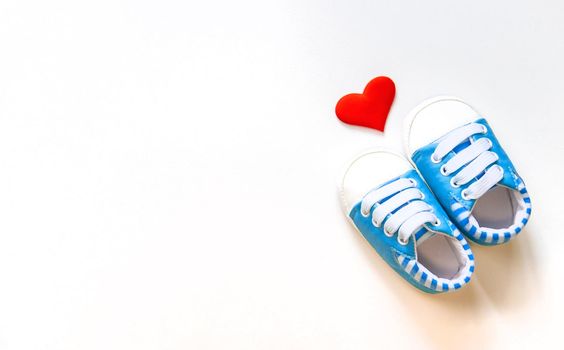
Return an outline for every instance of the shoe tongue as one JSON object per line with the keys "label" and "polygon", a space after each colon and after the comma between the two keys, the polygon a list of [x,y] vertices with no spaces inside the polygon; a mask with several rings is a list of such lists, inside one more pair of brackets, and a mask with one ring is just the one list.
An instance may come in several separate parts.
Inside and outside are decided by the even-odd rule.
{"label": "shoe tongue", "polygon": [[466,140],[456,146],[453,150],[455,153],[459,153],[460,152],[467,147],[471,145],[471,143],[469,139]]}
{"label": "shoe tongue", "polygon": [[433,232],[429,231],[424,227],[423,226],[420,230],[415,233],[415,240],[416,244],[420,244],[424,242],[426,240],[434,236],[436,234]]}

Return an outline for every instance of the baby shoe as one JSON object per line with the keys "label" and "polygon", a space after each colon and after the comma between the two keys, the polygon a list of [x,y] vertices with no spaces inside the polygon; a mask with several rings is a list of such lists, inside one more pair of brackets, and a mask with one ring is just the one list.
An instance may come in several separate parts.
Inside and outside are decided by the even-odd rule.
{"label": "baby shoe", "polygon": [[465,236],[477,243],[485,245],[495,245],[507,242],[520,233],[527,222],[531,213],[531,202],[524,183],[497,139],[487,121],[473,108],[458,98],[450,97],[437,97],[424,102],[412,111],[406,121],[404,144],[406,153],[429,186],[450,218]]}
{"label": "baby shoe", "polygon": [[412,285],[428,293],[439,293],[458,289],[469,282],[474,269],[474,257],[468,244],[464,237],[450,221],[437,200],[420,176],[407,159],[397,154],[382,150],[374,150],[363,154],[354,159],[347,168],[341,182],[340,193],[345,214],[354,226],[393,269]]}

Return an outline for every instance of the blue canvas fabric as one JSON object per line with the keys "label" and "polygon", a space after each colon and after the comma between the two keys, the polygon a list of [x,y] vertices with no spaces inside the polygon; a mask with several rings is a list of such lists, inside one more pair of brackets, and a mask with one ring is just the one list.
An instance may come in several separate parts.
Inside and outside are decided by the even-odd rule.
{"label": "blue canvas fabric", "polygon": [[531,213],[531,205],[529,196],[524,183],[487,122],[483,117],[473,122],[485,126],[487,131],[482,134],[477,134],[470,137],[473,143],[483,137],[489,139],[492,145],[491,151],[497,154],[499,158],[492,166],[496,164],[502,167],[504,171],[503,177],[496,186],[503,186],[519,192],[523,200],[523,212],[514,225],[502,230],[481,228],[477,221],[472,217],[471,212],[476,202],[474,199],[463,199],[462,192],[473,182],[457,187],[453,187],[450,182],[452,177],[457,174],[444,175],[440,172],[440,168],[460,151],[464,146],[455,149],[448,154],[438,163],[431,162],[431,156],[441,139],[435,141],[415,151],[411,158],[416,167],[431,189],[450,218],[462,233],[475,242],[485,245],[494,245],[507,242],[520,233],[527,222]]}
{"label": "blue canvas fabric", "polygon": [[[349,214],[355,226],[380,255],[397,273],[414,286],[428,293],[439,293],[458,289],[469,282],[474,269],[474,258],[469,245],[460,232],[450,220],[433,194],[415,169],[413,169],[394,179],[375,188],[378,188],[400,178],[412,179],[416,181],[416,186],[424,195],[424,201],[433,208],[433,212],[439,220],[439,225],[430,227],[434,233],[452,237],[455,244],[459,244],[467,260],[466,266],[456,278],[452,279],[439,278],[417,261],[416,244],[416,237],[418,233],[410,237],[406,245],[400,244],[397,239],[397,234],[391,237],[384,234],[382,227],[376,227],[372,222],[372,215],[364,216],[361,212],[361,202],[354,205]],[[376,205],[370,209],[370,215],[374,209]],[[421,232],[427,232],[424,228]]]}

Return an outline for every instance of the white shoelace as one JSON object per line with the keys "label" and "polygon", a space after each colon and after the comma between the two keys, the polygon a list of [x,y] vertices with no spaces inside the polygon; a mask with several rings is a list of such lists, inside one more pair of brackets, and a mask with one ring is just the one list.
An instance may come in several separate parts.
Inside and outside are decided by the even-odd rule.
{"label": "white shoelace", "polygon": [[[451,186],[458,187],[468,183],[485,171],[484,175],[474,182],[466,189],[462,193],[463,199],[478,199],[490,189],[498,183],[503,177],[503,169],[497,164],[487,168],[499,159],[497,154],[490,151],[492,144],[490,140],[486,138],[481,138],[455,155],[441,167],[441,172],[445,177],[462,168],[451,180]],[[445,136],[439,143],[431,157],[432,162],[437,163],[457,146],[468,139],[473,135],[488,132],[484,125],[472,123],[455,130]]]}
{"label": "white shoelace", "polygon": [[[376,227],[380,227],[385,219],[384,231],[387,236],[391,237],[398,231],[398,242],[404,245],[408,243],[409,237],[420,229],[424,224],[429,223],[436,225],[440,224],[439,220],[432,212],[432,208],[422,200],[424,197],[423,193],[415,187],[416,183],[415,180],[402,178],[392,182],[368,193],[363,199],[361,203],[361,212],[365,217],[369,215],[372,207],[375,206],[372,215],[372,222]],[[379,203],[387,198],[383,203]]]}

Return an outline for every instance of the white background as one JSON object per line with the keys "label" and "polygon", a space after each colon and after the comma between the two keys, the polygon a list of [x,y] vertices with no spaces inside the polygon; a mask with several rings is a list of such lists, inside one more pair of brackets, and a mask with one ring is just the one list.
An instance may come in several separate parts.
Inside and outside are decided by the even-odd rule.
{"label": "white background", "polygon": [[[0,349],[308,349],[454,348],[503,348],[560,347],[564,308],[563,227],[564,77],[564,4],[560,1],[225,1],[2,1],[0,11]],[[355,154],[374,145],[400,150],[403,116],[425,98],[440,94],[458,95],[477,107],[488,119],[528,185],[533,201],[533,218],[520,238],[502,247],[486,248],[473,246],[478,268],[470,285],[457,293],[435,296],[419,292],[397,277],[347,222],[339,207],[336,185],[340,169]],[[342,125],[334,115],[334,104],[343,94],[361,91],[367,81],[381,74],[394,78],[398,92],[384,133]]]}

